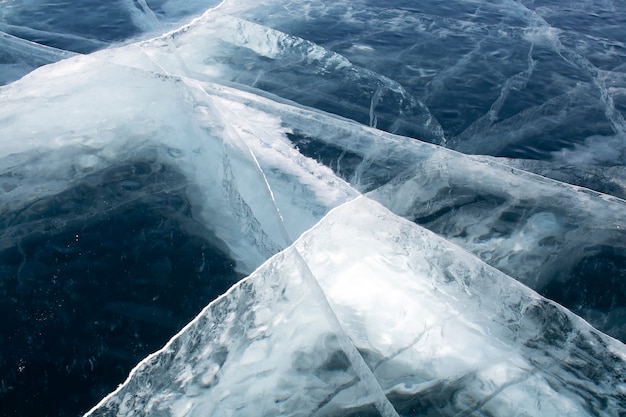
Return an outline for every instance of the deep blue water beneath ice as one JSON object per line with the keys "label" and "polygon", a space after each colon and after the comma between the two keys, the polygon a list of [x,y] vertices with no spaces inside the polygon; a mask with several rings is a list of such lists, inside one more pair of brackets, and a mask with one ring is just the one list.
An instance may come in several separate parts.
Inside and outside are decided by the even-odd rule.
{"label": "deep blue water beneath ice", "polygon": [[19,212],[5,214],[0,222],[5,234],[15,227],[28,231],[18,244],[0,251],[0,283],[1,347],[0,366],[2,377],[0,415],[73,416],[85,411],[124,380],[131,368],[140,360],[160,347],[204,307],[242,277],[233,270],[234,264],[225,253],[221,243],[194,218],[185,193],[184,178],[173,169],[153,161],[141,161],[110,168],[85,178],[82,182],[53,197],[42,198]]}

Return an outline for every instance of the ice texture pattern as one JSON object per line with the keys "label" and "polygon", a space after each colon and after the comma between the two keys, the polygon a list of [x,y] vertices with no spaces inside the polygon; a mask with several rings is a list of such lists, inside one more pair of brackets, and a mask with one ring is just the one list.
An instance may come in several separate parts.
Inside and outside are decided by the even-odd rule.
{"label": "ice texture pattern", "polygon": [[262,0],[187,1],[171,0],[49,2],[0,0],[0,109],[0,311],[7,319],[0,327],[0,415],[178,416],[319,415],[444,416],[616,416],[626,410],[626,94],[626,8],[619,2],[466,1],[462,2]]}

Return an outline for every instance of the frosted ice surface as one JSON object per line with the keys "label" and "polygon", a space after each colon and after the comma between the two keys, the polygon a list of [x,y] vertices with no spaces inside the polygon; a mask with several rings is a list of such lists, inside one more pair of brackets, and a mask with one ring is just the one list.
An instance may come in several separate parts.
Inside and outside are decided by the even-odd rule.
{"label": "frosted ice surface", "polygon": [[361,415],[376,408],[384,415],[386,402],[377,397],[382,390],[399,415],[614,415],[626,406],[624,398],[626,353],[624,345],[595,331],[584,321],[432,233],[397,216],[363,196],[330,212],[324,219],[289,248],[274,257],[212,304],[161,350],[143,361],[131,374],[128,380],[87,415],[166,415]]}

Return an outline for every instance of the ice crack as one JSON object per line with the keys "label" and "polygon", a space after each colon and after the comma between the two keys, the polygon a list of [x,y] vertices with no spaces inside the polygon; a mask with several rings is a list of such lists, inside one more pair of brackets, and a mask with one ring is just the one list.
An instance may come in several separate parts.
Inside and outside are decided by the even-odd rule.
{"label": "ice crack", "polygon": [[292,245],[291,250],[296,260],[300,265],[302,269],[304,277],[311,283],[311,287],[318,295],[325,305],[324,311],[326,318],[338,328],[342,330],[342,335],[338,335],[339,345],[346,354],[352,366],[361,380],[373,391],[376,396],[374,402],[376,407],[383,417],[399,417],[399,415],[385,394],[383,389],[370,368],[369,368],[349,337],[338,318],[317,279],[296,247]]}

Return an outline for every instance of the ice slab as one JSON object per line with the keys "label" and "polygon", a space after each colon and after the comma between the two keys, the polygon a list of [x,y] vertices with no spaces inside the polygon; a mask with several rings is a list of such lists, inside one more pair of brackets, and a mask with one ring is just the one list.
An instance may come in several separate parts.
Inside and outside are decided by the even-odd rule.
{"label": "ice slab", "polygon": [[626,339],[623,318],[626,296],[623,275],[626,262],[626,202],[622,199],[550,179],[514,168],[495,159],[465,155],[443,148],[350,123],[330,116],[260,98],[249,105],[280,116],[283,123],[291,128],[290,139],[302,153],[324,164],[359,190],[368,194],[396,213],[421,225],[462,246],[493,266],[580,314],[599,328],[622,340]]}
{"label": "ice slab", "polygon": [[[212,304],[166,346],[142,362],[123,385],[92,410],[87,416],[166,415],[355,415],[375,408],[383,415],[535,415],[613,415],[624,408],[626,352],[624,345],[594,330],[581,319],[434,234],[395,215],[377,203],[362,196],[331,211],[320,223]],[[394,409],[389,411],[387,401],[377,397],[382,389]]]}
{"label": "ice slab", "polygon": [[264,415],[376,415],[391,416],[396,415],[375,379],[337,321],[317,283],[294,249],[289,249],[262,266],[249,278],[241,282],[209,306],[161,350],[142,361],[123,385],[86,415],[92,416],[198,415]]}

